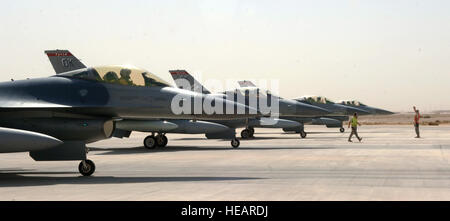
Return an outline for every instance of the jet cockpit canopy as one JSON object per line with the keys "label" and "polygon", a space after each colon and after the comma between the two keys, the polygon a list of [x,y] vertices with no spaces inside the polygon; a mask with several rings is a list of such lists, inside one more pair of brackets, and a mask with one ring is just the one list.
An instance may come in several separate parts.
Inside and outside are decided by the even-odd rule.
{"label": "jet cockpit canopy", "polygon": [[368,106],[356,100],[342,100],[344,101],[340,101],[339,103],[344,105],[355,106]]}
{"label": "jet cockpit canopy", "polygon": [[329,104],[334,104],[336,103],[326,97],[320,96],[307,96],[303,97],[296,100],[305,101],[311,103]]}
{"label": "jet cockpit canopy", "polygon": [[170,87],[170,84],[148,71],[138,68],[130,66],[101,66],[97,67],[81,69],[64,73],[56,76],[58,76],[88,80],[101,82],[115,84],[126,85],[131,86],[154,87]]}

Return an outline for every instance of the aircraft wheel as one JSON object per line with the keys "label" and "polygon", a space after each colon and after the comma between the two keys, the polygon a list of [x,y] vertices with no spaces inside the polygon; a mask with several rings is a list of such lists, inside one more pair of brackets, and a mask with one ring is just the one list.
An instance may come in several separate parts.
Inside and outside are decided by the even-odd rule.
{"label": "aircraft wheel", "polygon": [[342,126],[340,129],[341,134],[342,133],[346,132],[345,131],[345,130]]}
{"label": "aircraft wheel", "polygon": [[167,146],[168,142],[168,140],[167,136],[164,135],[163,138],[164,142],[164,146]]}
{"label": "aircraft wheel", "polygon": [[301,131],[300,134],[301,138],[306,138],[307,137],[307,133],[305,131]]}
{"label": "aircraft wheel", "polygon": [[247,129],[249,130],[250,134],[249,133],[250,137],[254,137],[255,130],[256,129],[252,128]]}
{"label": "aircraft wheel", "polygon": [[153,136],[147,136],[144,140],[144,147],[148,149],[153,149],[155,148],[157,143],[155,137]]}
{"label": "aircraft wheel", "polygon": [[86,159],[86,160],[81,161],[78,168],[80,173],[84,176],[90,176],[94,173],[96,168],[94,162],[90,160]]}
{"label": "aircraft wheel", "polygon": [[156,136],[156,146],[161,147],[166,147],[168,143],[168,138],[164,135],[160,135]]}
{"label": "aircraft wheel", "polygon": [[231,140],[231,144],[233,148],[238,148],[240,145],[240,141],[238,139],[234,138],[235,139]]}
{"label": "aircraft wheel", "polygon": [[251,133],[249,129],[244,129],[241,133],[241,138],[243,139],[247,139],[251,137],[250,133],[251,135]]}

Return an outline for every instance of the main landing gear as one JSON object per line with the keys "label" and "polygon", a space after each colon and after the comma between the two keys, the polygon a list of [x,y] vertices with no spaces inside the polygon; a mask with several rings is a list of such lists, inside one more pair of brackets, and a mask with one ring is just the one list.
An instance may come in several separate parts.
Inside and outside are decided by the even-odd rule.
{"label": "main landing gear", "polygon": [[253,138],[254,136],[255,131],[254,128],[250,127],[246,129],[244,129],[241,133],[241,138],[246,139]]}
{"label": "main landing gear", "polygon": [[168,138],[164,135],[166,134],[159,134],[155,136],[153,133],[152,135],[148,136],[144,139],[144,147],[148,149],[154,149],[157,147],[166,147],[168,143]]}
{"label": "main landing gear", "polygon": [[88,159],[81,161],[78,168],[80,173],[84,176],[91,176],[95,171],[95,166],[94,162]]}
{"label": "main landing gear", "polygon": [[346,132],[345,131],[344,127],[341,127],[339,131],[342,133]]}

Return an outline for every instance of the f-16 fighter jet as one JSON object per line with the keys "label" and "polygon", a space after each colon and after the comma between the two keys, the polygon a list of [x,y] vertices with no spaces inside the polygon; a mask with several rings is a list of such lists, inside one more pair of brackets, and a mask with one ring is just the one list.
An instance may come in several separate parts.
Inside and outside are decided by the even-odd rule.
{"label": "f-16 fighter jet", "polygon": [[[256,96],[260,99],[264,99],[273,101],[274,99],[278,104],[277,110],[272,110],[277,113],[266,113],[266,115],[274,114],[280,117],[266,117],[249,119],[245,122],[237,120],[215,121],[233,128],[246,127],[241,133],[241,138],[248,138],[253,136],[254,132],[254,128],[260,127],[261,128],[289,128],[293,130],[302,126],[299,122],[293,121],[286,117],[318,116],[330,113],[325,109],[307,104],[303,104],[293,100],[284,99],[270,93],[270,91],[262,91],[255,87],[248,87],[225,92],[217,94],[213,94],[199,83],[194,77],[184,70],[175,70],[170,72],[178,87],[194,91],[201,92],[205,94],[210,94],[214,96],[221,97],[255,107],[251,104],[250,100]],[[260,103],[256,108],[261,111]],[[238,97],[243,97],[240,102]]]}
{"label": "f-16 fighter jet", "polygon": [[[37,161],[81,161],[78,168],[80,173],[85,176],[93,174],[95,170],[95,164],[87,158],[86,144],[111,137],[116,128],[116,123],[122,119],[150,120],[163,118],[172,119],[187,119],[210,120],[245,118],[258,116],[257,111],[244,105],[220,98],[175,88],[153,74],[145,70],[127,66],[103,66],[99,67],[84,68],[59,74],[54,76],[34,79],[20,80],[0,83],[0,137],[2,141],[0,152],[29,152],[31,157]],[[223,107],[231,107],[246,110],[243,112],[223,112],[217,108],[212,111],[207,109],[192,112],[186,111],[197,99],[201,101],[212,100]],[[176,108],[183,108],[181,112]]]}
{"label": "f-16 fighter jet", "polygon": [[[314,125],[324,125],[329,128],[339,128],[341,133],[345,132],[343,125],[343,121],[348,121],[349,117],[347,116],[357,113],[360,115],[366,115],[370,112],[358,108],[341,105],[336,103],[325,97],[321,96],[305,96],[295,100],[303,103],[321,107],[330,111],[330,113],[326,115],[315,118],[307,119],[309,118],[297,119],[300,122],[306,123],[310,123]],[[293,131],[289,128],[284,128],[284,131]],[[300,132],[296,131],[294,132]]]}
{"label": "f-16 fighter jet", "polygon": [[369,106],[362,103],[356,100],[342,100],[337,102],[337,103],[345,106],[354,107],[367,111],[371,114],[374,115],[390,115],[395,113],[390,111],[389,111],[379,108]]}
{"label": "f-16 fighter jet", "polygon": [[[151,133],[151,135],[146,137],[143,142],[145,147],[149,149],[153,149],[156,147],[166,147],[168,143],[167,133],[198,134],[206,134],[210,136],[214,136],[221,139],[231,139],[231,145],[235,148],[239,147],[240,141],[235,136],[235,130],[221,124],[211,122],[196,120],[152,119],[153,120],[143,119],[124,119],[116,122],[116,129],[113,135],[115,137],[121,138],[130,136],[132,131],[147,132]],[[56,73],[59,74],[69,71],[76,70],[87,67],[68,50],[47,50],[46,53]]]}
{"label": "f-16 fighter jet", "polygon": [[[311,105],[325,109],[330,112],[325,115],[317,115],[314,117],[297,117],[287,116],[282,118],[301,123],[302,127],[292,128],[283,128],[284,131],[291,131],[299,133],[303,138],[307,136],[307,134],[304,130],[304,124],[325,125],[330,128],[334,128],[339,127],[341,132],[345,131],[344,127],[342,126],[343,122],[349,119],[348,115],[351,115],[356,112],[361,115],[369,114],[364,110],[358,108],[345,106],[337,104],[326,98],[321,96],[305,96],[295,100],[302,103]],[[256,88],[257,87],[253,82],[246,80],[238,82],[241,88],[245,88],[252,87]]]}

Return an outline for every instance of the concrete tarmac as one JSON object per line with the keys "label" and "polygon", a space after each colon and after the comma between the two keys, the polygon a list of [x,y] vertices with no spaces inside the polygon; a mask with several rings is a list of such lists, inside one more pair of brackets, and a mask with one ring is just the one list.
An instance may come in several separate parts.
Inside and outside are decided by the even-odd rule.
{"label": "concrete tarmac", "polygon": [[364,141],[360,144],[355,137],[353,143],[346,142],[350,131],[339,133],[337,128],[326,128],[322,126],[307,126],[308,138],[300,139],[298,134],[285,134],[279,129],[256,129],[255,139],[241,141],[240,149],[232,149],[229,141],[206,140],[203,135],[168,134],[169,146],[163,149],[148,150],[143,147],[142,143],[145,133],[133,133],[130,139],[110,139],[90,144],[89,158],[96,163],[97,169],[93,177],[81,177],[77,170],[78,162],[35,162],[25,153],[0,154],[0,200],[196,200],[381,200],[450,200],[450,126],[421,127],[423,139],[415,139],[414,128],[410,126],[363,126],[358,130]]}

